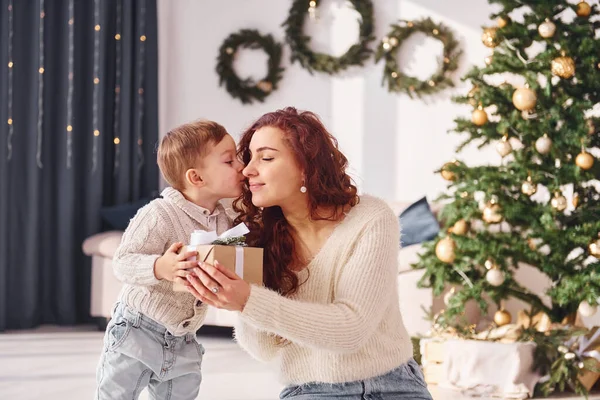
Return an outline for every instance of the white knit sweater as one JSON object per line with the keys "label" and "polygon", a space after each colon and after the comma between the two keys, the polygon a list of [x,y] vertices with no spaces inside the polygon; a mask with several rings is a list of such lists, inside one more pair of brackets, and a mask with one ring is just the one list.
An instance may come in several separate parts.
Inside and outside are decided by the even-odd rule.
{"label": "white knit sweater", "polygon": [[263,287],[252,286],[250,296],[236,326],[236,339],[241,346],[256,358],[265,361],[276,359],[282,383],[301,384],[311,382],[339,383],[366,379],[380,375],[401,365],[412,357],[412,345],[400,314],[397,287],[397,256],[399,248],[399,226],[397,217],[384,201],[370,196],[361,196],[360,203],[351,209],[341,224],[337,226],[322,248],[305,270],[299,272],[300,282],[306,281],[295,294],[287,298]]}
{"label": "white knit sweater", "polygon": [[162,324],[176,337],[189,332],[195,332],[202,324],[206,316],[207,306],[196,301],[194,296],[186,292],[174,292],[172,288],[173,282],[157,279],[154,274],[154,262],[167,250],[170,245],[176,242],[189,243],[191,233],[197,229],[216,231],[220,234],[231,227],[232,221],[221,204],[211,213],[207,210],[189,201],[178,191],[172,188],[167,188],[161,194],[163,198],[155,199],[139,210],[128,226],[113,259],[113,267],[116,277],[125,284],[119,296],[119,301]]}

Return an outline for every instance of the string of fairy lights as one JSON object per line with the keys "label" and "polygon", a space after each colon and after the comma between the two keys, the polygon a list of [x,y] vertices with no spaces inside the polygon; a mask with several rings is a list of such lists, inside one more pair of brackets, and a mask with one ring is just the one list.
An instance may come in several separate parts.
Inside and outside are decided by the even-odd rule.
{"label": "string of fairy lights", "polygon": [[138,95],[137,99],[138,103],[138,109],[137,116],[138,120],[136,125],[137,129],[136,135],[137,141],[138,171],[142,169],[144,165],[143,142],[143,129],[144,103],[145,61],[145,44],[146,40],[145,31],[146,1],[142,0],[140,7],[140,30],[139,43],[138,74]]}
{"label": "string of fairy lights", "polygon": [[[102,141],[101,129],[103,100],[101,82],[102,64],[102,47],[101,0],[93,0],[93,59],[92,76],[93,82],[92,105],[92,138],[91,171],[97,172],[99,164],[99,153]],[[68,0],[67,39],[67,72],[66,121],[65,132],[66,168],[70,170],[73,166],[73,137],[76,131],[74,115],[75,71],[75,0]],[[123,0],[116,1],[115,47],[115,75],[113,118],[113,127],[114,160],[113,171],[116,176],[120,168],[121,149],[122,139],[121,112],[123,77]],[[134,136],[137,143],[136,159],[138,171],[144,166],[143,137],[145,66],[145,43],[147,38],[145,33],[146,1],[142,0],[140,4],[140,15],[136,32],[138,42],[136,60],[135,86],[137,90],[136,107],[136,129]],[[43,169],[44,133],[44,114],[45,38],[46,0],[39,0],[38,50],[37,113],[36,138],[36,166]],[[14,74],[16,65],[14,58],[14,0],[7,0],[7,60],[8,64],[7,75],[7,133],[6,146],[8,163],[14,158],[14,146],[13,141],[15,133],[14,104]]]}
{"label": "string of fairy lights", "polygon": [[8,0],[8,41],[7,45],[8,61],[8,79],[7,86],[8,90],[7,97],[7,123],[8,127],[7,144],[7,159],[9,162],[12,158],[12,152],[13,148],[12,144],[12,140],[14,133],[13,108],[13,71],[14,65],[12,48],[13,46],[13,0]]}

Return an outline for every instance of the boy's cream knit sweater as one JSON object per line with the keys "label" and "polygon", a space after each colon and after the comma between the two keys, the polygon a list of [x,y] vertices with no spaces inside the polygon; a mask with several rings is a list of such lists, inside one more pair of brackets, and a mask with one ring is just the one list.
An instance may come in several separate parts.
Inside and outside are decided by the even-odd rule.
{"label": "boy's cream knit sweater", "polygon": [[277,359],[282,382],[298,384],[313,382],[339,383],[366,379],[380,375],[401,365],[412,357],[412,345],[400,314],[397,288],[399,237],[398,218],[382,200],[369,196],[362,196],[359,204],[352,208],[344,220],[335,229],[320,251],[305,270],[299,272],[300,282],[306,281],[289,299],[263,287],[252,286],[251,294],[236,326],[236,338],[240,345],[256,358],[266,361]]}
{"label": "boy's cream knit sweater", "polygon": [[163,255],[170,245],[176,242],[189,243],[191,233],[196,229],[216,231],[220,234],[231,227],[232,221],[220,203],[213,213],[189,201],[178,191],[172,188],[167,188],[161,193],[162,198],[156,199],[139,210],[128,226],[113,259],[113,267],[116,278],[125,283],[118,300],[163,325],[175,336],[180,336],[190,332],[195,332],[203,323],[207,310],[207,306],[196,301],[192,294],[185,292],[173,292],[171,281],[159,280],[154,276],[154,264],[157,258]]}

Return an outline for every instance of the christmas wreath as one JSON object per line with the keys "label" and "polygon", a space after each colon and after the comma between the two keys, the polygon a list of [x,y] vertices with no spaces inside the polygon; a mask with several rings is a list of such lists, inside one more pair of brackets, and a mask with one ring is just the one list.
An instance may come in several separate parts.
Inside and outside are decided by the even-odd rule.
{"label": "christmas wreath", "polygon": [[307,13],[315,19],[318,0],[294,0],[291,7],[288,17],[284,23],[286,39],[291,48],[291,62],[297,61],[312,74],[313,71],[324,72],[330,74],[335,74],[351,66],[362,65],[364,61],[370,57],[372,51],[369,47],[369,43],[375,39],[373,35],[374,26],[373,5],[370,0],[350,0],[349,2],[361,16],[358,42],[354,44],[342,55],[338,57],[312,51],[309,46],[310,38],[303,33],[304,21]]}
{"label": "christmas wreath", "polygon": [[[385,59],[384,73],[382,84],[387,85],[389,92],[406,92],[409,96],[431,94],[439,91],[454,84],[449,75],[458,68],[458,60],[462,52],[450,29],[441,24],[436,24],[431,19],[428,18],[416,21],[402,21],[392,26],[392,30],[382,40],[377,49],[375,56],[376,62]],[[443,59],[438,70],[425,81],[405,74],[400,71],[396,59],[397,51],[405,40],[415,32],[421,32],[442,42],[443,46]]]}
{"label": "christmas wreath", "polygon": [[[282,79],[282,74],[284,70],[280,65],[282,56],[282,45],[276,42],[270,34],[266,35],[262,35],[256,30],[244,29],[232,34],[225,39],[219,50],[216,70],[219,76],[219,82],[220,86],[225,85],[226,90],[235,98],[239,98],[244,104],[251,103],[255,99],[261,102],[274,90],[276,90],[278,82]],[[261,49],[265,51],[268,56],[268,71],[266,76],[256,83],[252,78],[240,79],[233,68],[233,61],[237,51],[240,46],[245,48],[254,49]]]}

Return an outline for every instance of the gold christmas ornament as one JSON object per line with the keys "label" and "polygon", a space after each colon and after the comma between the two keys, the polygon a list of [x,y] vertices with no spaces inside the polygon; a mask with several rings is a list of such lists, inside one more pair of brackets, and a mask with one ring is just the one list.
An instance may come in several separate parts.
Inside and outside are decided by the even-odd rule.
{"label": "gold christmas ornament", "polygon": [[538,30],[539,34],[544,38],[550,38],[554,36],[556,30],[556,26],[550,19],[546,18],[545,22],[539,25]]}
{"label": "gold christmas ornament", "polygon": [[589,119],[586,122],[586,124],[588,128],[588,135],[593,135],[595,132],[595,126],[593,120]]}
{"label": "gold christmas ornament", "polygon": [[522,111],[527,110],[533,110],[537,102],[537,96],[535,92],[531,89],[527,87],[517,89],[513,94],[512,101],[516,108]]}
{"label": "gold christmas ornament", "polygon": [[494,322],[499,326],[503,326],[509,324],[512,320],[511,314],[505,310],[503,309],[499,309],[494,315]]}
{"label": "gold christmas ornament", "polygon": [[455,165],[458,163],[454,162],[448,162],[443,165],[441,171],[441,175],[445,180],[449,181],[453,181],[457,178],[454,172],[448,169],[453,165]]}
{"label": "gold christmas ornament", "polygon": [[592,168],[594,164],[594,157],[589,153],[584,150],[576,157],[576,165],[580,168],[584,170],[588,170]]}
{"label": "gold christmas ornament", "polygon": [[486,223],[492,224],[501,222],[503,218],[501,214],[501,209],[500,205],[492,202],[488,202],[483,210],[482,218]]}
{"label": "gold christmas ornament", "polygon": [[477,103],[475,98],[474,98],[476,93],[480,90],[479,89],[477,86],[473,86],[473,88],[468,92],[467,96],[469,99],[469,103],[473,106],[475,106]]}
{"label": "gold christmas ornament", "polygon": [[452,229],[452,233],[456,234],[461,236],[466,234],[468,232],[469,228],[469,224],[466,220],[462,219],[460,219],[453,225]]}
{"label": "gold christmas ornament", "polygon": [[583,317],[589,317],[594,315],[597,311],[597,305],[595,304],[591,304],[586,301],[583,301],[579,304],[578,311]]}
{"label": "gold christmas ornament", "polygon": [[510,17],[506,16],[502,16],[497,18],[497,24],[498,28],[503,28],[507,26],[511,21]]}
{"label": "gold christmas ornament", "polygon": [[273,86],[271,82],[262,80],[264,81],[257,82],[259,83],[256,86],[257,88],[266,93],[268,93],[272,91]]}
{"label": "gold christmas ornament", "polygon": [[499,156],[504,157],[510,154],[513,150],[511,145],[509,141],[508,140],[508,136],[505,135],[502,140],[497,143],[496,146],[496,151],[501,155]]}
{"label": "gold christmas ornament", "polygon": [[552,146],[552,141],[548,136],[547,134],[544,134],[544,136],[540,138],[536,141],[535,146],[536,150],[541,154],[544,155],[548,154],[551,150]]}
{"label": "gold christmas ornament", "polygon": [[600,258],[600,234],[599,232],[598,238],[594,241],[590,243],[588,247],[589,253],[593,256],[597,258]]}
{"label": "gold christmas ornament", "polygon": [[480,126],[482,126],[487,123],[488,119],[488,118],[487,114],[485,110],[483,110],[482,106],[480,106],[475,110],[473,111],[472,116],[472,121],[475,125]]}
{"label": "gold christmas ornament", "polygon": [[493,54],[491,55],[489,55],[484,58],[484,60],[485,64],[489,66],[490,65],[492,64],[493,60]]}
{"label": "gold christmas ornament", "polygon": [[482,42],[486,47],[493,48],[497,46],[499,44],[497,34],[497,28],[495,27],[492,27],[488,28],[484,28],[483,33],[481,38]]}
{"label": "gold christmas ornament", "polygon": [[561,193],[557,191],[551,201],[551,205],[554,209],[558,211],[562,211],[566,209],[567,207],[567,200]]}
{"label": "gold christmas ornament", "polygon": [[577,16],[582,17],[588,17],[591,13],[591,9],[590,5],[586,2],[585,1],[581,1],[581,2],[577,4],[576,12]]}
{"label": "gold christmas ornament", "polygon": [[531,176],[528,176],[527,179],[522,185],[521,189],[522,193],[528,196],[531,196],[537,192],[537,184],[533,183],[532,180]]}
{"label": "gold christmas ornament", "polygon": [[572,57],[565,56],[561,56],[552,60],[551,65],[551,72],[555,75],[561,78],[565,79],[569,79],[575,75],[575,63]]}
{"label": "gold christmas ornament", "polygon": [[436,255],[441,261],[447,263],[451,263],[455,260],[456,256],[455,249],[456,251],[456,244],[454,240],[449,237],[445,237],[438,242],[435,249]]}
{"label": "gold christmas ornament", "polygon": [[577,208],[578,206],[580,201],[580,197],[578,193],[574,193],[572,200],[572,203],[573,207]]}

